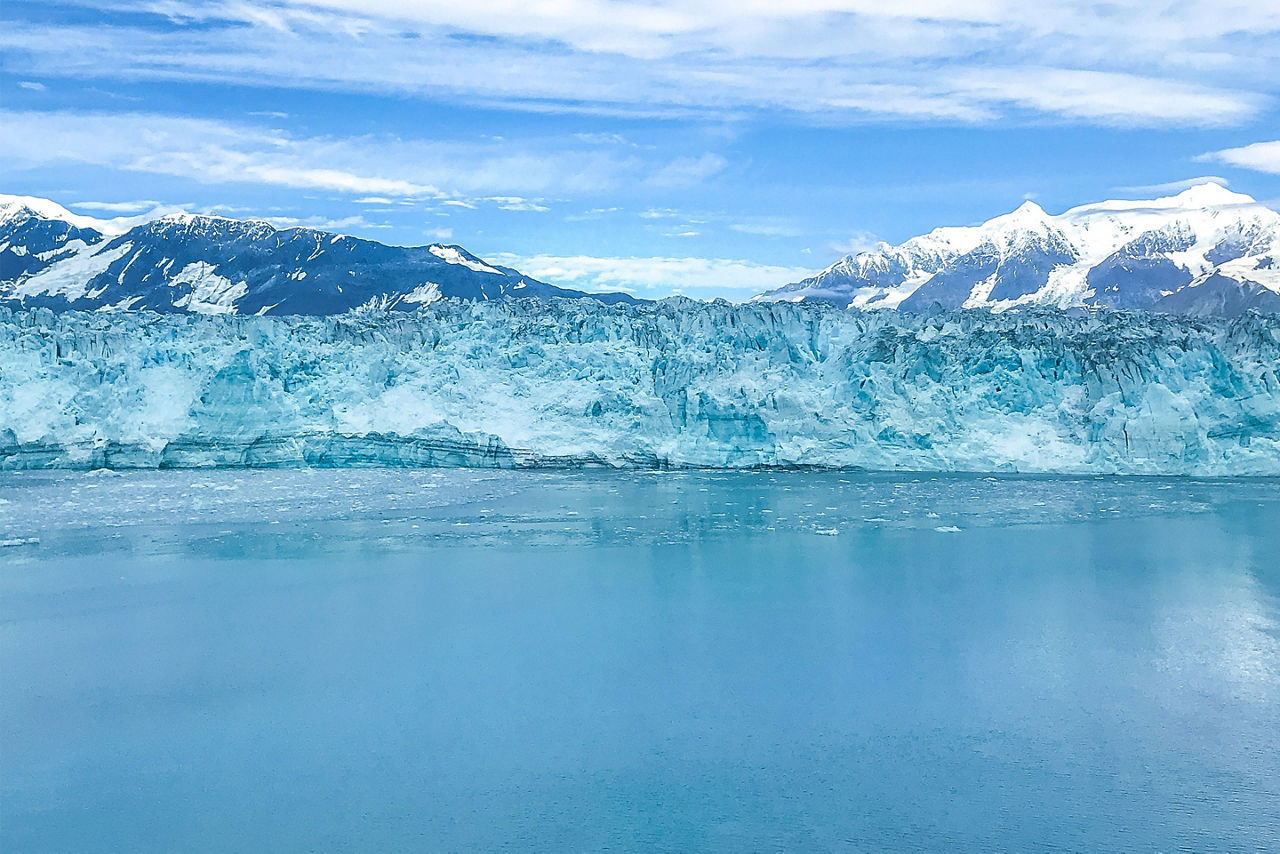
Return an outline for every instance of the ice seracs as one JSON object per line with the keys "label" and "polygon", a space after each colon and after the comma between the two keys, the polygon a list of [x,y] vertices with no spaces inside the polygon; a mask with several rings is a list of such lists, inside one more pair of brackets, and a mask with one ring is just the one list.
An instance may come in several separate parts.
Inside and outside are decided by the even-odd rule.
{"label": "ice seracs", "polygon": [[[941,228],[896,246],[880,244],[870,251],[847,257],[809,279],[759,295],[757,301],[813,301],[857,309],[985,308],[997,311],[1034,306],[1123,308],[1202,314],[1211,306],[1216,311],[1280,311],[1280,215],[1249,197],[1209,181],[1174,195],[1147,200],[1115,200],[1083,205],[1053,216],[1029,200],[1012,212],[976,226]],[[1194,287],[1213,278],[1213,298]]]}
{"label": "ice seracs", "polygon": [[[1258,315],[1204,319],[1115,312],[854,312],[818,305],[704,303],[683,299],[631,306],[560,300],[438,301],[429,281],[420,285],[421,309],[407,314],[378,299],[343,317],[177,317],[122,311],[99,313],[0,310],[0,467],[99,467],[324,465],[430,465],[686,467],[829,466],[880,469],[1280,476],[1280,318]],[[1202,301],[1232,298],[1215,277],[1182,291],[1205,290]]]}

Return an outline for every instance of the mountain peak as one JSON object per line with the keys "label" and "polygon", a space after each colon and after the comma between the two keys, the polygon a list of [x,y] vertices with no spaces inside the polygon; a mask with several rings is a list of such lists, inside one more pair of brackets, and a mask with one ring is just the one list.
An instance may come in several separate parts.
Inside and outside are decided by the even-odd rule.
{"label": "mountain peak", "polygon": [[178,211],[162,215],[153,221],[157,222],[170,223],[181,225],[194,225],[214,223],[239,223],[252,224],[256,226],[266,226],[274,228],[266,220],[248,219],[241,220],[214,214],[200,213],[194,213],[183,211]]}
{"label": "mountain peak", "polygon": [[635,301],[626,294],[592,294],[546,284],[507,267],[493,267],[458,245],[447,244],[403,248],[304,227],[278,228],[265,220],[244,220],[209,214],[175,213],[150,217],[116,237],[83,229],[77,234],[71,223],[88,221],[49,201],[26,197],[0,196],[0,303],[91,311],[104,308],[205,313],[331,315],[368,305],[408,311],[439,299],[490,300],[533,298],[591,298],[607,303]]}
{"label": "mountain peak", "polygon": [[939,228],[894,247],[879,248],[856,259],[844,259],[813,277],[763,293],[755,299],[824,302],[848,308],[989,308],[996,311],[1035,306],[1188,310],[1201,302],[1193,291],[1179,301],[1167,299],[1207,272],[1217,271],[1246,290],[1229,301],[1234,311],[1280,304],[1280,215],[1247,196],[1206,180],[1169,197],[1141,200],[1113,200],[1087,204],[1052,216],[1030,199],[1012,211],[975,226]]}
{"label": "mountain peak", "polygon": [[1248,195],[1235,192],[1216,182],[1206,182],[1187,188],[1171,198],[1184,207],[1195,208],[1239,204],[1256,204],[1256,200]]}
{"label": "mountain peak", "polygon": [[0,222],[8,221],[24,214],[44,219],[61,221],[82,229],[91,229],[103,232],[109,223],[90,217],[75,214],[53,201],[36,197],[5,194],[0,194]]}
{"label": "mountain peak", "polygon": [[1049,220],[1050,216],[1035,202],[1028,199],[1011,212],[995,218],[982,225],[987,226],[999,226],[1035,224]]}

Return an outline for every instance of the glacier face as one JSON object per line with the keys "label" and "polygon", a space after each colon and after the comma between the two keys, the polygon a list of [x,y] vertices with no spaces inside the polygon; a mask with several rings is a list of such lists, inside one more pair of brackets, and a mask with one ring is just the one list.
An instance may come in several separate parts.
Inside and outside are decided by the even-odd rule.
{"label": "glacier face", "polygon": [[759,295],[757,301],[821,302],[856,309],[893,308],[918,311],[936,308],[985,308],[998,311],[1027,306],[1094,307],[1179,314],[1236,316],[1250,309],[1280,314],[1280,214],[1248,197],[1211,183],[1193,187],[1177,195],[1150,200],[1100,202],[1051,215],[1032,202],[978,226],[941,228],[893,247],[884,243],[869,251],[848,256],[812,277]]}
{"label": "glacier face", "polygon": [[576,301],[432,302],[416,313],[363,310],[324,318],[0,310],[0,467],[71,467],[445,465],[513,466],[580,465],[679,467],[831,466],[875,469],[1243,475],[1280,475],[1280,320],[1252,313],[1229,321],[1114,312],[849,312],[819,305],[702,303],[677,298],[653,304],[603,306]]}
{"label": "glacier face", "polygon": [[589,294],[542,283],[510,268],[492,266],[457,246],[436,244],[420,247],[402,247],[306,228],[277,229],[266,222],[187,214],[168,215],[126,228],[119,223],[78,216],[45,199],[0,195],[0,303],[58,310],[141,310],[211,314],[337,314],[367,304],[411,310],[430,296],[482,300],[537,297],[590,298],[603,302],[634,301],[627,294]]}

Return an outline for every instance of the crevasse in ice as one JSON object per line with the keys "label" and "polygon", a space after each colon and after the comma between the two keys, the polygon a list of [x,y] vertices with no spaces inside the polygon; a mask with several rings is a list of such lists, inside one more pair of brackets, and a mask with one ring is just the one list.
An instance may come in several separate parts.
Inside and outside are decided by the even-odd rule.
{"label": "crevasse in ice", "polygon": [[643,306],[590,306],[569,301],[437,302],[417,313],[356,312],[327,318],[269,318],[0,310],[0,465],[8,468],[323,465],[592,465],[660,467],[828,466],[879,469],[1228,475],[1280,474],[1280,320],[1252,315],[1229,321],[1121,313],[856,313],[809,305],[700,303],[676,299]]}

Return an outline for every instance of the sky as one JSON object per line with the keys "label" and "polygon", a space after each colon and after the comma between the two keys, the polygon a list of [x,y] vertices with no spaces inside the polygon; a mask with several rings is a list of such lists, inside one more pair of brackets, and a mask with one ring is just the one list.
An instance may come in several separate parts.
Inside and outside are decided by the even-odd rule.
{"label": "sky", "polygon": [[181,209],[323,228],[397,244],[448,242],[551,283],[586,289],[740,299],[799,279],[879,240],[896,243],[937,226],[977,223],[1033,199],[1051,213],[1098,199],[1166,195],[1199,180],[1214,180],[1274,206],[1280,205],[1280,3],[1270,0],[1027,3],[1023,0],[708,0],[625,2],[613,0],[416,0],[206,0],[6,0],[0,7],[0,191],[50,198],[81,214],[121,218]]}

